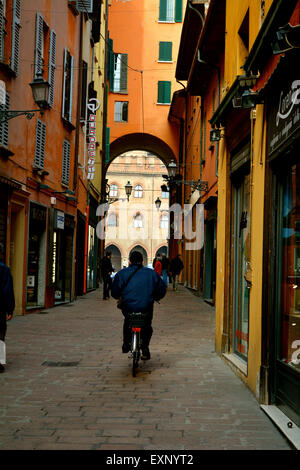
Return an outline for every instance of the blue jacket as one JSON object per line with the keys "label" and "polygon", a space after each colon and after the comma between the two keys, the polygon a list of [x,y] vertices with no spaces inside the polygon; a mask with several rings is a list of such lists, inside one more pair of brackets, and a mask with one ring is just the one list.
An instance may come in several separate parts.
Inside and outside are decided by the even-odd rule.
{"label": "blue jacket", "polygon": [[4,264],[0,261],[0,313],[5,313],[12,314],[14,310],[15,306],[14,292],[13,287],[13,281],[10,272],[9,268]]}
{"label": "blue jacket", "polygon": [[128,311],[135,312],[142,312],[146,311],[153,306],[154,301],[158,301],[164,297],[166,293],[166,286],[160,277],[153,269],[142,267],[130,280],[128,284],[122,292],[122,288],[133,271],[137,269],[138,265],[134,264],[128,267],[123,269],[116,274],[113,281],[111,293],[114,298],[118,300],[122,294],[122,302]]}

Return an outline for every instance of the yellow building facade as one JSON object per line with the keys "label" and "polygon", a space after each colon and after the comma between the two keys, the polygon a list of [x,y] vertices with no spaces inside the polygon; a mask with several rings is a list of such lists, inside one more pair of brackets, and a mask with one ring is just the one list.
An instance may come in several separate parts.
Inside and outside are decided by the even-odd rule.
{"label": "yellow building facade", "polygon": [[299,1],[283,1],[227,0],[226,5],[226,28],[224,68],[221,102],[210,120],[212,128],[221,130],[218,172],[217,261],[216,304],[216,350],[250,388],[271,418],[282,412],[283,420],[290,419],[299,426],[300,422],[299,317],[299,236],[298,232],[299,174],[299,108],[297,76],[292,64],[299,60],[299,50],[283,39],[278,42],[278,29],[288,23],[296,27],[299,23]]}

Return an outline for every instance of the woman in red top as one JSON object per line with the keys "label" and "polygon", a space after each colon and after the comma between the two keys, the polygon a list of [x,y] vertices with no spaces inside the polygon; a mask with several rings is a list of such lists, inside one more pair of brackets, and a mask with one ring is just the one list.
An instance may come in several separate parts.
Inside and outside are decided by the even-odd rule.
{"label": "woman in red top", "polygon": [[154,269],[161,278],[162,275],[162,264],[160,258],[161,257],[158,257],[154,265]]}

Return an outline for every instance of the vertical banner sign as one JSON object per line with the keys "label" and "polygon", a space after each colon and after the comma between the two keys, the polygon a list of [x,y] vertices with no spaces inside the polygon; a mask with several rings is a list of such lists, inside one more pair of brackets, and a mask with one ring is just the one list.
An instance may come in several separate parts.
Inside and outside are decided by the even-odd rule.
{"label": "vertical banner sign", "polygon": [[88,122],[88,131],[87,136],[89,140],[88,145],[88,163],[87,180],[93,180],[95,176],[95,170],[96,148],[96,112],[100,107],[100,101],[95,98],[91,98],[88,102],[87,107],[90,112]]}

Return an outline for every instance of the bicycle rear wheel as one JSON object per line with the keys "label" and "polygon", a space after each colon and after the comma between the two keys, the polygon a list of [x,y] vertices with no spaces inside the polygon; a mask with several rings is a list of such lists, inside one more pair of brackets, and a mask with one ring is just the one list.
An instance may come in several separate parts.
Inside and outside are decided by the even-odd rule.
{"label": "bicycle rear wheel", "polygon": [[139,333],[137,332],[133,332],[132,337],[132,349],[131,349],[133,361],[132,366],[132,374],[134,378],[136,375],[136,369],[137,369],[140,357],[139,340]]}

